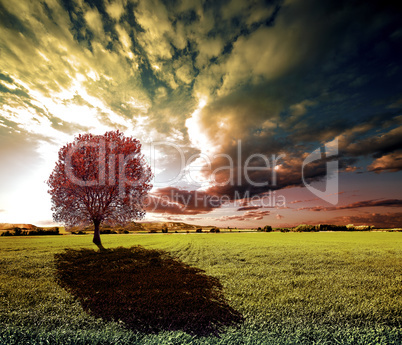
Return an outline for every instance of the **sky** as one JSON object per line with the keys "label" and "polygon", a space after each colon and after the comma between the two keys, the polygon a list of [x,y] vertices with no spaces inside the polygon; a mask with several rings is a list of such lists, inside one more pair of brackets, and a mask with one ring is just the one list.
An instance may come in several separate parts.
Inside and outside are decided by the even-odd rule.
{"label": "sky", "polygon": [[14,1],[0,0],[0,222],[52,225],[51,203],[46,182],[55,165],[58,150],[80,133],[102,134],[117,129],[140,140],[144,154],[155,175],[151,192],[153,203],[147,205],[146,221],[174,221],[223,227],[294,226],[298,224],[365,224],[380,227],[402,227],[402,37],[401,6],[388,1],[290,0],[279,1],[107,0],[24,0]]}

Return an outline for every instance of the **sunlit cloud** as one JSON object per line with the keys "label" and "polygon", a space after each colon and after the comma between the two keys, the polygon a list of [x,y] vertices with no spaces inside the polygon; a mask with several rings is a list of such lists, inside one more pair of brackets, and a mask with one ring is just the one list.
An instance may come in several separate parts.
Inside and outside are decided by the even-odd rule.
{"label": "sunlit cloud", "polygon": [[[400,47],[401,43],[399,15],[385,6],[376,6],[369,2],[340,4],[335,1],[270,1],[217,1],[213,2],[187,1],[168,3],[158,0],[133,2],[129,0],[102,1],[36,2],[22,1],[0,3],[0,157],[3,168],[1,172],[0,221],[46,221],[52,217],[45,182],[52,169],[60,147],[82,132],[102,133],[118,129],[141,140],[145,156],[151,163],[155,176],[153,193],[156,198],[174,189],[181,196],[205,195],[229,198],[231,205],[185,206],[174,201],[166,207],[158,207],[147,215],[149,220],[161,220],[160,215],[205,224],[219,219],[223,223],[257,226],[266,220],[280,226],[283,217],[289,222],[303,222],[306,213],[320,215],[339,211],[352,212],[368,201],[383,215],[397,205],[381,205],[372,200],[397,200],[400,185],[402,137]],[[302,179],[303,162],[310,153],[335,139],[339,143],[337,159],[342,184],[349,185],[356,174],[361,174],[362,196],[331,208],[323,201],[298,192],[297,187],[305,190]],[[235,195],[261,196],[271,190],[287,191],[289,198],[287,205],[297,204],[301,210],[285,209],[274,215],[251,204],[233,206]],[[249,171],[254,182],[271,182],[262,188],[246,178],[244,163],[254,154],[283,156],[266,170]],[[322,184],[327,174],[326,161],[314,162],[305,168],[304,175],[309,183]],[[375,189],[377,178],[386,185],[381,191]],[[255,159],[250,162],[252,167],[261,167],[261,160]],[[274,185],[273,173],[278,177]]]}

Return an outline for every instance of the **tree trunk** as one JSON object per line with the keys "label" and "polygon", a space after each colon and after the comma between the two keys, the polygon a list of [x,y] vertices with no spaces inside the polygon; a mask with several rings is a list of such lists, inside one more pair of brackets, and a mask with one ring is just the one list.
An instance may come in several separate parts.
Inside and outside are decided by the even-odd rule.
{"label": "tree trunk", "polygon": [[101,242],[100,235],[100,221],[96,220],[94,220],[94,232],[93,243],[98,247],[100,251],[104,251],[106,250],[103,246]]}

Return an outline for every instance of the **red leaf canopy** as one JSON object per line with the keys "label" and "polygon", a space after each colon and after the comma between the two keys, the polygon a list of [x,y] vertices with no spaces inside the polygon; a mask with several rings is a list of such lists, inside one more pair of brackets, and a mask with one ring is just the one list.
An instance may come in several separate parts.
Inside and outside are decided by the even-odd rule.
{"label": "red leaf canopy", "polygon": [[52,202],[53,217],[55,221],[64,223],[67,227],[71,226],[84,225],[103,222],[123,224],[131,220],[140,219],[144,216],[143,201],[152,186],[150,182],[153,176],[150,168],[141,153],[141,145],[138,139],[124,136],[120,131],[110,131],[103,135],[81,134],[71,143],[67,144],[60,149],[56,165],[47,182]]}

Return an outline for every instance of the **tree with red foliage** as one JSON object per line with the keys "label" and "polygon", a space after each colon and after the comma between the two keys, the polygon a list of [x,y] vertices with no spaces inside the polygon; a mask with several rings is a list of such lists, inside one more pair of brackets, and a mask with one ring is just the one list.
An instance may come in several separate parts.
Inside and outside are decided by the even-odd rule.
{"label": "tree with red foliage", "polygon": [[141,145],[138,139],[124,136],[120,131],[110,131],[103,135],[81,134],[71,143],[67,144],[60,149],[56,165],[47,182],[52,202],[53,219],[57,222],[63,222],[67,227],[94,224],[94,234],[93,241],[101,251],[105,248],[101,244],[100,233],[100,224],[104,221],[113,224],[123,224],[134,219],[140,219],[145,215],[144,206],[144,199],[152,186],[150,182],[153,176],[150,168],[141,153]]}

